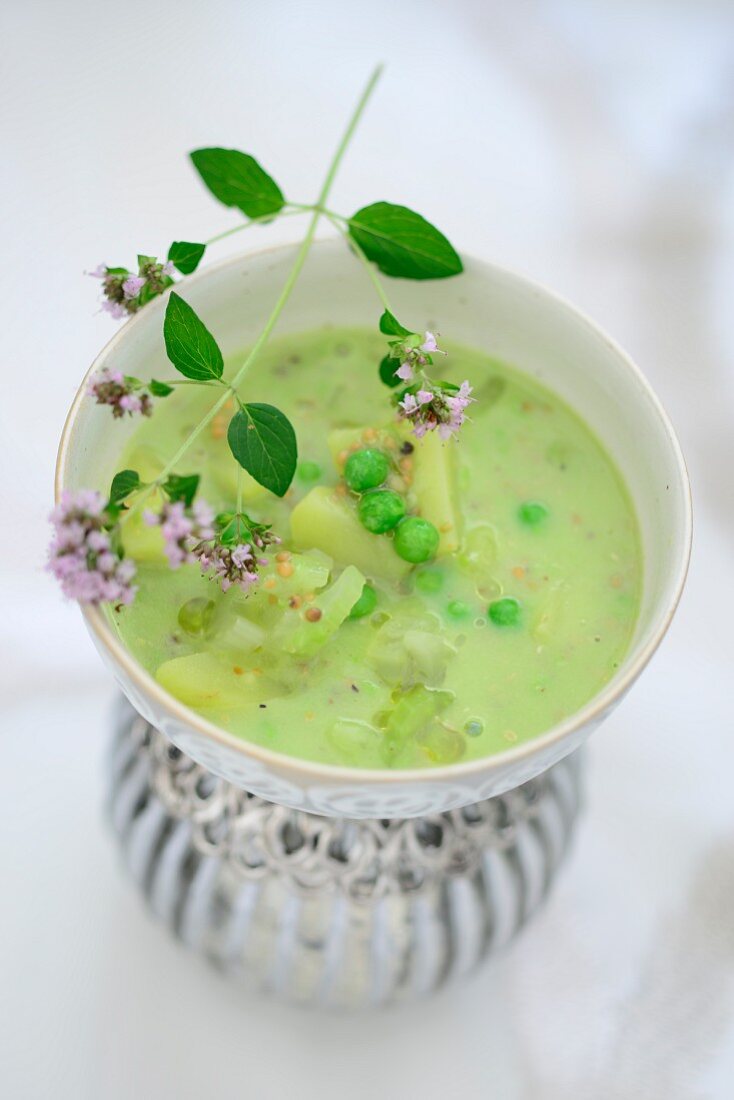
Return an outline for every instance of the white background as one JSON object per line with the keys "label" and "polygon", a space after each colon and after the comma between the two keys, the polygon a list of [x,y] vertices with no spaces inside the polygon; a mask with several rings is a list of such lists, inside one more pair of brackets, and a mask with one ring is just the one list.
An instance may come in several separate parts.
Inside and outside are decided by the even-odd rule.
{"label": "white background", "polygon": [[[734,1095],[734,714],[731,628],[734,617],[734,411],[731,314],[734,297],[734,8],[727,2],[470,0],[339,2],[4,0],[1,114],[2,326],[0,613],[3,729],[0,812],[0,1095],[75,1100],[200,1097],[423,1097],[693,1100]],[[115,324],[96,312],[96,284],[81,273],[101,262],[130,263],[136,251],[162,252],[173,237],[197,240],[233,224],[233,214],[209,200],[183,158],[201,144],[235,145],[255,153],[294,198],[313,196],[344,119],[372,64],[383,58],[388,69],[335,188],[334,205],[346,211],[379,198],[410,204],[437,222],[458,246],[546,282],[588,311],[638,359],[672,415],[690,465],[696,509],[696,545],[687,593],[664,647],[633,692],[593,741],[587,807],[574,852],[547,907],[511,950],[468,983],[424,1004],[368,1017],[324,1017],[245,998],[181,949],[147,915],[121,869],[102,818],[102,762],[112,690],[74,608],[63,603],[42,570],[56,442],[77,382]],[[295,221],[247,237],[247,247],[293,236]]]}

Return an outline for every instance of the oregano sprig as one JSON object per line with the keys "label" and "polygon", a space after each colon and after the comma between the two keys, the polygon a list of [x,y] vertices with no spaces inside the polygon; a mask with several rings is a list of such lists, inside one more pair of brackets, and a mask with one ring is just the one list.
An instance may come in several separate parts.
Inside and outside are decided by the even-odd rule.
{"label": "oregano sprig", "polygon": [[[235,460],[257,481],[276,495],[282,497],[290,486],[297,464],[297,444],[294,430],[285,414],[271,404],[241,403],[238,398],[239,407],[229,424],[228,441]],[[190,305],[173,290],[169,297],[164,322],[164,337],[167,354],[174,367],[191,380],[221,382],[224,366],[222,353],[215,339]]]}
{"label": "oregano sprig", "polygon": [[158,296],[174,283],[172,277],[174,266],[170,260],[163,263],[158,262],[155,257],[140,254],[137,258],[138,266],[136,273],[123,266],[112,267],[102,263],[89,274],[101,280],[103,295],[102,309],[115,319],[122,319],[137,312],[153,298]]}
{"label": "oregano sprig", "polygon": [[[102,264],[94,273],[102,282],[105,309],[116,318],[134,314],[154,298],[169,291],[162,328],[166,355],[180,377],[144,382],[107,368],[91,378],[88,391],[99,403],[110,406],[116,419],[135,412],[150,416],[155,399],[167,399],[178,385],[214,386],[222,392],[153,481],[145,484],[136,470],[124,469],[114,476],[108,500],[84,491],[66,502],[56,519],[57,539],[52,550],[52,567],[59,577],[75,573],[65,590],[85,602],[114,602],[118,607],[132,599],[134,564],[123,557],[124,525],[155,488],[161,495],[158,512],[145,511],[146,522],[160,527],[171,566],[196,560],[204,571],[216,576],[224,589],[234,582],[247,590],[257,579],[260,551],[277,540],[269,525],[252,519],[242,510],[240,476],[236,510],[215,516],[198,494],[200,475],[177,473],[188,450],[232,398],[236,406],[227,430],[228,443],[239,470],[244,470],[276,496],[285,496],[294,475],[298,453],[295,431],[285,414],[273,405],[242,398],[240,388],[247,372],[268,340],[300,274],[322,216],[338,228],[368,272],[383,307],[378,328],[388,338],[388,353],[380,363],[379,376],[391,390],[399,415],[412,422],[416,436],[436,427],[445,438],[459,429],[472,387],[431,381],[426,373],[439,349],[434,333],[420,334],[397,320],[377,273],[416,280],[446,278],[462,272],[462,261],[446,237],[430,222],[408,207],[383,201],[364,206],[349,218],[328,209],[328,197],[341,160],[381,73],[380,66],[371,75],[333,157],[316,201],[308,205],[287,201],[279,185],[251,154],[235,149],[208,146],[191,152],[190,159],[202,182],[218,201],[239,211],[247,219],[204,242],[177,240],[170,245],[165,262],[139,254],[137,272]],[[188,301],[172,288],[174,271],[185,279],[196,271],[211,244],[249,226],[299,214],[309,215],[309,224],[279,297],[244,362],[228,381],[224,376],[224,358],[215,337]],[[88,532],[87,567],[77,554],[73,571],[65,563],[67,533],[81,528]],[[101,550],[89,549],[97,541]]]}

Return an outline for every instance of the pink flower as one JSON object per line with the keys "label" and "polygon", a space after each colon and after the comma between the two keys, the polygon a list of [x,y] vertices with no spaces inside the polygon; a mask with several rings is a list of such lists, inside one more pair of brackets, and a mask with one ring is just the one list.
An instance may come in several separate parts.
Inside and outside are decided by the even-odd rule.
{"label": "pink flower", "polygon": [[432,363],[431,354],[446,354],[438,348],[436,334],[426,331],[424,339],[422,343],[417,333],[390,342],[390,356],[399,361],[399,366],[394,372],[396,376],[406,383],[413,381],[417,372],[423,372],[424,368]]}
{"label": "pink flower", "polygon": [[135,394],[124,394],[119,401],[119,408],[128,413],[133,414],[142,411],[142,401],[141,397]]}
{"label": "pink flower", "polygon": [[125,279],[122,285],[123,293],[126,299],[136,299],[146,282],[144,277],[131,275]]}
{"label": "pink flower", "polygon": [[250,544],[239,544],[233,547],[228,547],[218,542],[213,548],[211,552],[202,564],[202,572],[213,572],[223,591],[227,591],[232,585],[236,584],[246,593],[259,579],[256,562]]}
{"label": "pink flower", "polygon": [[[268,558],[255,556],[270,545],[280,543],[280,538],[273,534],[269,526],[261,524],[244,515],[238,515],[225,523],[211,547],[198,556],[203,573],[211,572],[218,581],[224,591],[236,583],[246,594],[257,583],[259,566],[268,564]],[[229,541],[240,538],[247,532],[248,541]]]}
{"label": "pink flower", "polygon": [[126,314],[126,309],[121,303],[110,300],[104,300],[101,307],[103,311],[108,313],[113,319],[118,320],[123,318]]}
{"label": "pink flower", "polygon": [[59,581],[65,595],[86,604],[111,603],[118,607],[129,604],[133,599],[137,589],[131,584],[135,571],[135,564],[129,559],[124,559],[113,551],[109,533],[104,529],[105,515],[105,503],[101,494],[86,489],[73,493],[65,490],[59,503],[50,516],[54,529],[47,568]]}
{"label": "pink flower", "polygon": [[438,346],[436,334],[426,330],[424,341],[420,346],[420,350],[428,354],[436,353],[445,354]]}
{"label": "pink flower", "polygon": [[403,411],[404,416],[410,417],[417,413],[421,406],[433,400],[435,394],[431,391],[423,390],[419,390],[417,394],[407,393],[404,398],[398,405]]}
{"label": "pink flower", "polygon": [[103,368],[90,377],[87,388],[87,394],[95,399],[97,404],[111,406],[114,418],[120,418],[126,414],[131,415],[138,413],[149,417],[153,410],[153,404],[148,393],[135,391],[142,385],[135,379],[130,378],[117,371]]}
{"label": "pink flower", "polygon": [[168,261],[160,263],[153,257],[139,257],[139,265],[137,275],[124,268],[111,269],[108,265],[101,264],[88,274],[102,280],[102,288],[104,299],[101,308],[116,320],[136,312],[151,298],[160,294],[173,283],[173,264]]}
{"label": "pink flower", "polygon": [[166,502],[159,513],[145,511],[143,519],[148,526],[160,526],[164,541],[164,549],[171,568],[176,569],[182,564],[196,561],[205,550],[204,544],[213,539],[215,534],[213,523],[214,518],[212,510],[204,500],[197,500],[191,509],[187,509],[184,501]]}
{"label": "pink flower", "polygon": [[[214,514],[210,505],[202,499],[199,499],[194,502],[192,509],[192,513],[195,520],[201,529],[211,529],[214,521]],[[209,534],[201,537],[213,537],[213,534]]]}
{"label": "pink flower", "polygon": [[[266,558],[256,558],[256,553],[271,544],[280,542],[279,538],[271,534],[269,527],[252,521],[246,516],[235,517],[217,528],[211,507],[204,500],[196,500],[189,509],[183,501],[166,503],[160,513],[144,512],[144,521],[151,526],[160,526],[163,535],[165,552],[171,568],[178,568],[181,564],[198,562],[202,574],[211,574],[213,579],[218,581],[224,592],[236,584],[247,593],[259,579],[258,567],[268,562]],[[221,541],[234,519],[238,519],[242,531],[248,528],[251,541],[230,544]]]}
{"label": "pink flower", "polygon": [[471,397],[472,386],[465,380],[457,390],[447,389],[437,384],[431,389],[420,389],[415,395],[408,392],[398,404],[398,413],[401,418],[407,420],[412,424],[413,434],[420,438],[429,431],[438,430],[440,437],[445,440],[457,435],[466,418],[465,409],[475,400]]}
{"label": "pink flower", "polygon": [[197,501],[193,508],[187,511],[184,501],[165,502],[160,514],[146,511],[143,518],[145,523],[150,526],[160,526],[164,541],[164,551],[168,559],[170,567],[174,569],[185,563],[190,563],[197,560],[196,547],[203,541],[211,540],[214,536],[212,509],[203,501]]}

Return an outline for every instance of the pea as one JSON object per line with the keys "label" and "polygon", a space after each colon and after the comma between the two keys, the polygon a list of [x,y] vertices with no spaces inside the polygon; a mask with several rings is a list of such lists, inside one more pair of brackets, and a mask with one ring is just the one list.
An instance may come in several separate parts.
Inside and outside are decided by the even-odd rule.
{"label": "pea", "polygon": [[543,522],[548,516],[548,510],[546,506],[539,502],[533,501],[526,501],[521,504],[518,510],[518,516],[521,522],[529,526],[536,526]]}
{"label": "pea", "polygon": [[444,575],[439,569],[425,569],[417,573],[415,579],[415,587],[420,591],[427,594],[432,594],[438,592],[442,588],[444,581]]}
{"label": "pea", "polygon": [[370,448],[364,448],[351,454],[345,464],[344,476],[349,488],[356,492],[363,492],[377,487],[385,482],[389,472],[389,461],[386,455],[382,451]]}
{"label": "pea", "polygon": [[435,555],[439,542],[439,532],[433,524],[420,517],[411,516],[404,519],[400,522],[395,532],[394,547],[398,555],[404,560],[414,563],[420,563],[428,560]]}
{"label": "pea", "polygon": [[371,532],[377,534],[385,533],[395,527],[404,516],[406,508],[404,500],[396,493],[390,490],[374,490],[365,494],[360,500],[358,508],[359,518],[364,527]]}
{"label": "pea", "polygon": [[488,616],[492,623],[498,626],[514,626],[519,622],[521,609],[519,601],[516,598],[508,596],[499,598],[494,600],[489,604],[488,611]]}
{"label": "pea", "polygon": [[468,604],[461,600],[456,599],[449,602],[447,606],[448,613],[452,618],[459,619],[465,618],[469,614],[471,609]]}
{"label": "pea", "polygon": [[207,634],[211,625],[215,606],[214,602],[203,597],[194,597],[181,606],[178,613],[178,622],[182,629],[191,636],[203,636]]}
{"label": "pea", "polygon": [[481,719],[475,718],[467,721],[464,726],[464,730],[467,735],[473,737],[479,736],[483,733],[484,725]]}
{"label": "pea", "polygon": [[354,620],[362,618],[367,615],[371,614],[377,603],[377,594],[374,588],[368,584],[364,584],[363,588],[360,596],[353,606],[349,614],[348,618]]}
{"label": "pea", "polygon": [[305,482],[313,482],[318,480],[321,476],[321,468],[316,462],[310,461],[302,461],[298,467],[298,474],[300,479]]}

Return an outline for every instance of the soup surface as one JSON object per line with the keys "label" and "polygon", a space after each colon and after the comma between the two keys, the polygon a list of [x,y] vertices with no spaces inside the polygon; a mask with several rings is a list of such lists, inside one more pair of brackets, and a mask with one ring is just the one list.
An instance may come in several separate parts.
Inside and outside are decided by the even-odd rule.
{"label": "soup surface", "polygon": [[[362,330],[324,329],[273,341],[247,375],[247,398],[277,404],[289,416],[298,436],[299,466],[291,488],[281,501],[244,476],[244,507],[256,520],[272,523],[283,543],[270,549],[259,585],[247,596],[235,587],[224,594],[192,564],[169,570],[163,553],[160,527],[148,527],[135,514],[124,526],[125,551],[139,562],[137,600],[109,617],[132,654],[173,696],[234,734],[284,753],[331,764],[379,768],[431,767],[495,753],[531,738],[576,711],[610,679],[630,644],[640,602],[641,552],[636,516],[619,472],[591,431],[569,407],[537,382],[477,350],[451,346],[440,374],[455,383],[469,378],[476,398],[459,438],[442,443],[434,431],[419,441],[396,418],[377,374],[385,339]],[[437,554],[423,563],[410,564],[396,550],[401,528],[374,534],[358,518],[365,497],[347,487],[344,464],[364,449],[386,456],[385,486],[401,496],[408,513],[429,519],[441,535]],[[153,417],[140,423],[120,462],[151,481],[216,397],[211,389],[185,386],[157,405]],[[216,417],[189,452],[179,473],[202,472],[200,495],[219,511],[235,508],[237,468],[226,441],[227,415]]]}

